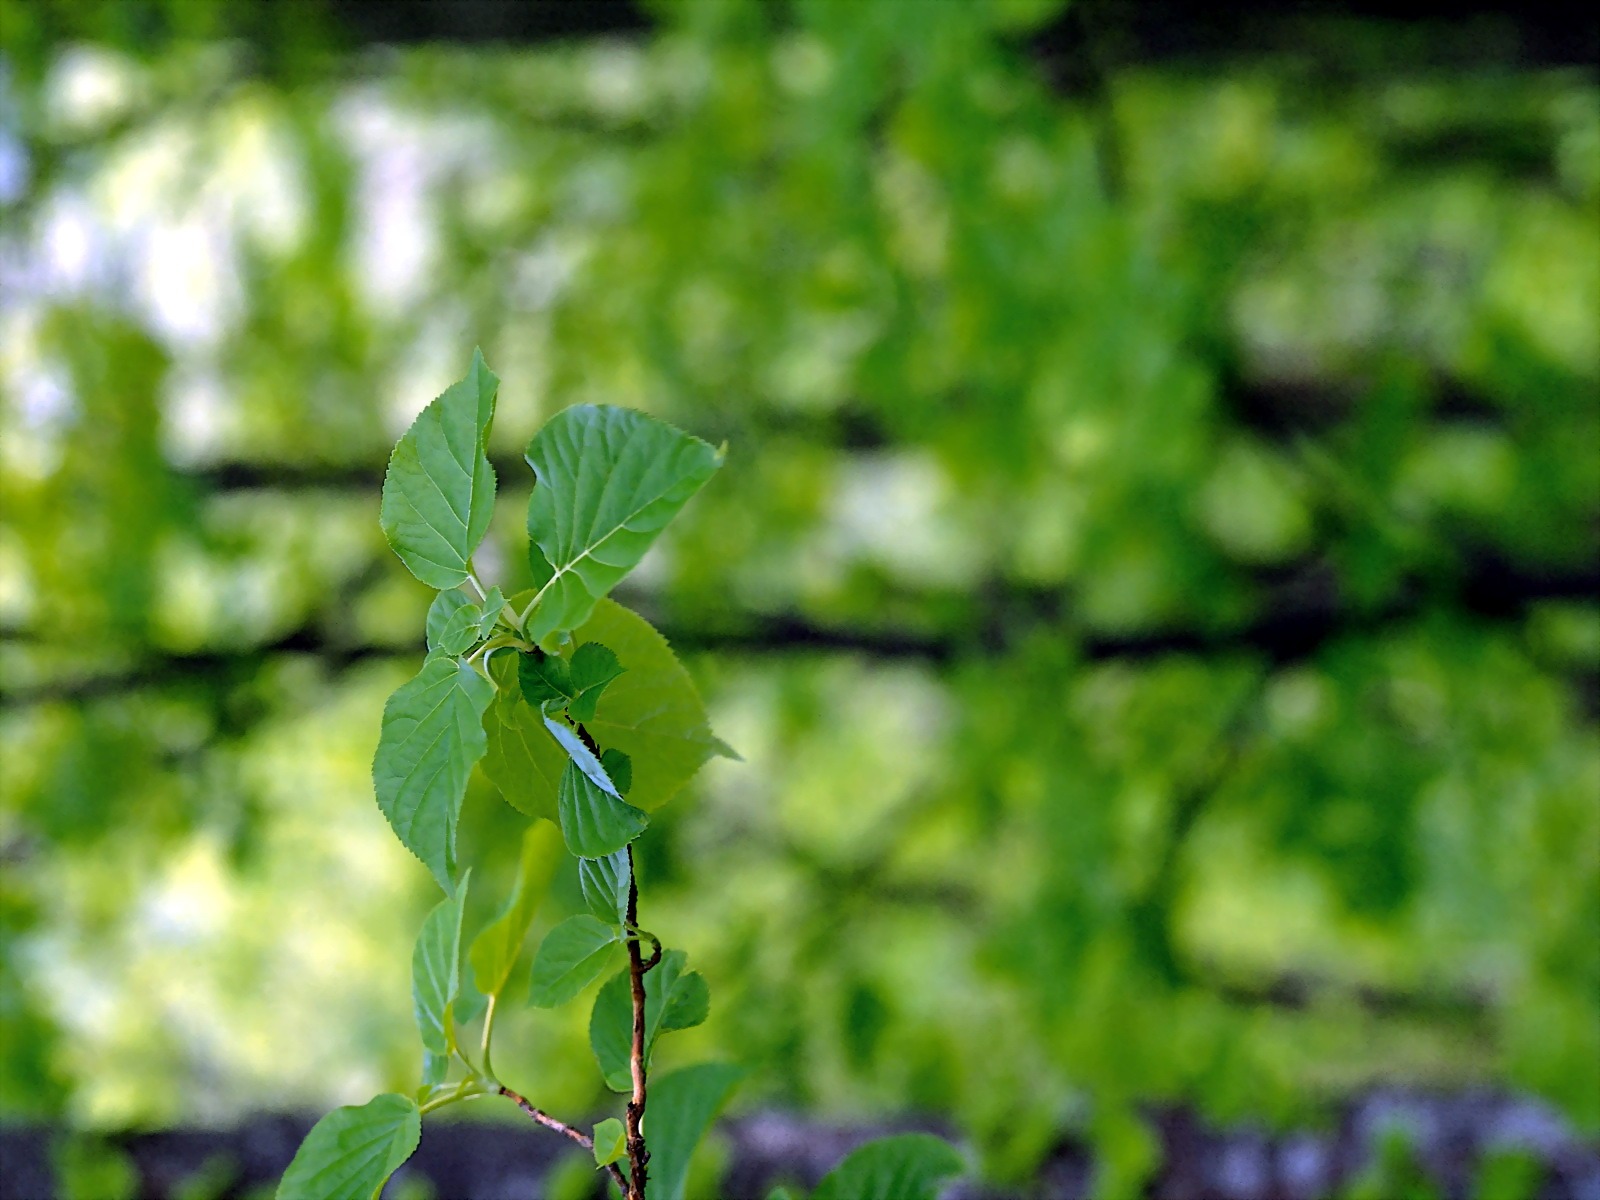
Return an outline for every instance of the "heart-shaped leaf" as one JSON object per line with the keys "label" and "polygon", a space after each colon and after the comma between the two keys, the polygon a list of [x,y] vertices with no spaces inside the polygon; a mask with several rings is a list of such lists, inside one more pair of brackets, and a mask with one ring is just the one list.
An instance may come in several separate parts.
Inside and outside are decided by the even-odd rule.
{"label": "heart-shaped leaf", "polygon": [[532,439],[525,455],[538,480],[529,505],[527,525],[534,556],[539,589],[525,632],[538,643],[554,632],[578,629],[588,618],[596,602],[638,563],[662,529],[721,464],[722,454],[706,443],[642,413],[619,407],[580,405],[559,412]]}
{"label": "heart-shaped leaf", "polygon": [[391,1093],[378,1096],[364,1105],[337,1108],[318,1121],[301,1144],[279,1183],[276,1200],[375,1200],[390,1175],[409,1158],[419,1144],[421,1128],[420,1111],[413,1099]]}

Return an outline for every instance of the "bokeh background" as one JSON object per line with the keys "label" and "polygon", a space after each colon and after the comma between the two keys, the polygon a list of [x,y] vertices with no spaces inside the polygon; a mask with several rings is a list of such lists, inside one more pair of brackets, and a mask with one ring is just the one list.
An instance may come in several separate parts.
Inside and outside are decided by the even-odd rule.
{"label": "bokeh background", "polygon": [[[381,701],[418,666],[427,593],[386,550],[377,496],[391,443],[480,345],[504,381],[492,447],[504,499],[480,566],[510,592],[525,579],[521,448],[544,417],[573,402],[634,405],[730,448],[727,465],[618,594],[669,633],[743,762],[714,761],[641,843],[646,922],[692,956],[712,985],[711,1022],[663,1049],[663,1064],[717,1055],[751,1068],[736,1110],[785,1109],[845,1124],[918,1113],[962,1136],[991,1184],[1023,1185],[1068,1135],[1092,1145],[1102,1191],[1135,1191],[1163,1168],[1148,1106],[1178,1104],[1207,1122],[1314,1129],[1335,1103],[1377,1087],[1516,1092],[1587,1138],[1600,1129],[1600,113],[1594,22],[1546,8],[1255,7],[1042,0],[805,0],[644,5],[0,0],[0,1121],[87,1133],[244,1123],[265,1112],[314,1112],[414,1081],[408,947],[437,889],[392,837],[370,796]],[[602,1100],[579,1005],[505,1013],[499,1067],[556,1112],[586,1113]],[[475,780],[464,835],[503,882],[521,818]],[[81,1194],[126,1186],[113,1167],[81,1161]],[[580,904],[562,879],[536,933]]]}

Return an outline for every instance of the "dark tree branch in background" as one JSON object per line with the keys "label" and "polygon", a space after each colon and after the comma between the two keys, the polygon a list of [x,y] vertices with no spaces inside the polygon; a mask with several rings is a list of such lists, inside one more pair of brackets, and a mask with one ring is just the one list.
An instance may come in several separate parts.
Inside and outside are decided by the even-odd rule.
{"label": "dark tree branch in background", "polygon": [[[663,633],[679,650],[766,656],[811,651],[946,664],[962,660],[998,657],[1012,649],[1020,633],[1043,624],[1059,629],[1073,619],[1062,591],[1017,590],[1002,594],[976,624],[990,632],[981,638],[940,635],[926,636],[821,625],[799,616],[776,615],[735,628],[708,628],[659,623]],[[1277,666],[1310,659],[1336,637],[1379,634],[1422,616],[1447,597],[1415,596],[1375,611],[1353,611],[1339,605],[1337,598],[1314,587],[1310,596],[1264,601],[1262,618],[1230,631],[1175,630],[1129,635],[1084,634],[1076,645],[1086,661],[1149,660],[1169,655],[1254,654]],[[246,679],[272,657],[290,654],[316,655],[335,671],[368,659],[421,657],[422,647],[336,644],[316,627],[307,627],[255,647],[155,656],[124,672],[6,688],[0,695],[0,708],[52,700],[86,700],[175,683]],[[1594,599],[1600,591],[1600,568],[1549,575],[1526,573],[1486,556],[1458,584],[1451,600],[1458,609],[1489,620],[1520,620],[1538,601]],[[0,644],[45,647],[48,643],[12,632]],[[1307,590],[1291,584],[1284,595]]]}

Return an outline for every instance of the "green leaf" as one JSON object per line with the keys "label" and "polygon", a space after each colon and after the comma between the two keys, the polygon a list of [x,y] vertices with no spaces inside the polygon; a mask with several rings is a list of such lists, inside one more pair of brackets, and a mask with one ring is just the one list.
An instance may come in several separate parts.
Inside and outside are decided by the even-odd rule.
{"label": "green leaf", "polygon": [[[696,972],[682,973],[687,959],[684,951],[672,950],[665,952],[661,962],[645,976],[645,1010],[646,1022],[645,1057],[647,1066],[657,1037],[662,1033],[691,1027],[705,1021],[709,1010],[709,994],[703,978]],[[597,995],[590,1022],[591,1047],[607,1084],[615,1091],[627,1091],[631,1088],[632,998],[630,974],[626,969],[605,982]]]}
{"label": "green leaf", "polygon": [[822,1180],[813,1194],[812,1200],[935,1200],[942,1181],[962,1172],[966,1166],[957,1151],[942,1139],[928,1134],[914,1133],[878,1139],[856,1149]]}
{"label": "green leaf", "polygon": [[596,1164],[603,1167],[617,1161],[624,1154],[626,1146],[626,1132],[623,1123],[615,1118],[607,1118],[595,1125],[593,1133],[593,1152]]}
{"label": "green leaf", "polygon": [[500,587],[490,587],[480,606],[482,614],[478,628],[478,640],[486,639],[493,630],[505,606],[506,602]]}
{"label": "green leaf", "polygon": [[463,654],[480,640],[478,628],[482,618],[481,612],[476,604],[470,602],[454,610],[439,631],[436,650],[448,655],[455,656]]}
{"label": "green leaf", "polygon": [[631,758],[623,752],[614,748],[609,748],[602,751],[600,758],[601,765],[622,796],[626,797],[631,789],[632,781],[632,765]]}
{"label": "green leaf", "polygon": [[509,979],[527,934],[562,857],[560,833],[552,824],[536,823],[524,832],[518,876],[512,896],[503,911],[476,936],[468,953],[476,985],[484,995],[500,995]]}
{"label": "green leaf", "polygon": [[389,1176],[410,1157],[419,1144],[421,1129],[420,1113],[416,1103],[406,1096],[391,1093],[378,1096],[364,1105],[340,1107],[319,1120],[305,1138],[279,1183],[276,1200],[375,1200]]}
{"label": "green leaf", "polygon": [[[476,608],[465,594],[455,587],[438,592],[428,610],[425,627],[427,648],[430,652],[441,649],[441,639],[447,627],[454,627],[452,621],[461,611]],[[446,653],[459,654],[460,650],[447,650]]]}
{"label": "green leaf", "polygon": [[690,1162],[697,1146],[743,1075],[743,1070],[727,1064],[707,1063],[678,1070],[650,1082],[649,1103],[645,1120],[650,1159],[646,1190],[647,1200],[682,1200]]}
{"label": "green leaf", "polygon": [[573,691],[569,711],[574,721],[585,722],[594,718],[597,704],[606,687],[624,671],[614,651],[599,642],[587,642],[578,646],[571,659],[570,674]]}
{"label": "green leaf", "polygon": [[518,659],[518,681],[524,698],[533,708],[540,709],[547,703],[560,701],[564,705],[573,694],[569,662],[558,655],[535,650],[533,652],[520,655]]}
{"label": "green leaf", "polygon": [[481,351],[476,351],[467,376],[451,386],[423,410],[397,444],[389,462],[382,491],[380,522],[390,545],[416,578],[438,589],[456,588],[468,578],[468,560],[488,530],[495,492],[495,478],[485,453],[485,440],[493,416],[499,379],[485,365]]}
{"label": "green leaf", "polygon": [[534,959],[530,984],[530,1003],[536,1007],[551,1008],[567,1002],[602,974],[612,956],[610,952],[620,939],[620,929],[584,914],[564,920],[547,934]]}
{"label": "green leaf", "polygon": [[559,782],[568,761],[566,753],[549,737],[539,713],[524,701],[518,681],[518,660],[525,656],[512,652],[501,652],[491,656],[490,671],[498,689],[496,701],[483,720],[488,750],[482,764],[485,773],[512,807],[529,816],[557,822]]}
{"label": "green leaf", "polygon": [[579,858],[600,858],[621,850],[641,834],[648,824],[648,817],[630,804],[605,791],[574,762],[569,761],[561,776],[558,798],[560,824],[568,849]]}
{"label": "green leaf", "polygon": [[445,655],[430,655],[419,674],[396,691],[386,703],[372,772],[378,805],[402,842],[424,863],[447,893],[451,892],[456,824],[471,768],[486,752],[486,737],[481,718],[495,696],[495,688],[475,670]]}
{"label": "green leaf", "polygon": [[591,912],[599,919],[609,924],[623,924],[626,920],[627,904],[631,875],[626,849],[601,858],[583,858],[579,860],[579,879],[584,898]]}
{"label": "green leaf", "polygon": [[576,629],[588,619],[595,604],[638,562],[666,524],[721,465],[722,454],[703,441],[629,408],[584,405],[565,409],[550,420],[531,440],[525,456],[538,477],[528,509],[528,532],[545,565],[534,563],[537,578],[547,569],[526,631],[537,642],[553,632]]}
{"label": "green leaf", "polygon": [[[460,975],[459,969],[462,920],[470,875],[470,870],[452,897],[440,902],[426,917],[415,944],[412,963],[412,986],[414,1014],[428,1059],[448,1058],[454,1048],[453,1004],[459,991]],[[425,1063],[424,1082],[435,1083],[442,1081],[425,1077],[438,1072],[438,1066]]]}
{"label": "green leaf", "polygon": [[606,688],[597,705],[594,717],[583,723],[600,746],[622,751],[631,757],[634,776],[628,802],[649,813],[668,801],[711,756],[732,753],[711,733],[702,701],[692,681],[663,638],[642,617],[607,599],[597,605],[592,618],[574,635],[586,641],[600,642],[614,651],[625,671]]}

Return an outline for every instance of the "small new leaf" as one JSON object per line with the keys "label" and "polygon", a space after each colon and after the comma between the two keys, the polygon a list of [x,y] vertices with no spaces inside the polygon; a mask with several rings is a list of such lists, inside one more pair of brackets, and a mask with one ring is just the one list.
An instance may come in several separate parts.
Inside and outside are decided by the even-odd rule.
{"label": "small new leaf", "polygon": [[501,615],[506,603],[501,589],[496,586],[489,589],[480,606],[481,616],[477,632],[479,641],[489,637]]}
{"label": "small new leaf", "polygon": [[385,474],[379,520],[391,547],[418,579],[438,589],[456,588],[468,578],[468,560],[488,530],[495,492],[495,477],[485,452],[485,441],[493,415],[499,380],[484,363],[481,352],[476,352],[467,376],[447,389],[423,410],[396,446]]}
{"label": "small new leaf", "polygon": [[540,586],[526,632],[537,643],[556,631],[576,629],[588,619],[596,603],[638,562],[668,522],[721,465],[722,454],[704,442],[644,414],[624,408],[582,405],[565,409],[550,420],[532,439],[525,454],[538,479],[527,511],[531,561]]}
{"label": "small new leaf", "polygon": [[530,1003],[537,1007],[555,1007],[570,1000],[602,974],[611,958],[611,951],[620,939],[620,930],[584,913],[564,921],[547,934],[534,959],[530,984]]}
{"label": "small new leaf", "polygon": [[469,602],[456,608],[445,621],[439,631],[436,645],[429,648],[453,656],[463,654],[480,640],[478,630],[483,615],[476,604]]}
{"label": "small new leaf", "polygon": [[402,843],[424,863],[447,893],[451,893],[456,825],[471,768],[485,753],[487,742],[481,718],[496,694],[494,687],[476,671],[448,656],[433,655],[425,663],[421,672],[391,695],[384,709],[381,733],[372,769],[378,804]]}
{"label": "small new leaf", "polygon": [[614,652],[602,644],[595,642],[588,642],[579,646],[572,656],[570,667],[570,679],[573,691],[568,711],[574,720],[581,723],[594,719],[598,702],[607,685],[623,673],[623,668]]}
{"label": "small new leaf", "polygon": [[538,710],[550,702],[567,703],[574,693],[568,661],[557,655],[535,650],[518,656],[518,680],[522,693],[528,704]]}
{"label": "small new leaf", "polygon": [[597,1166],[604,1167],[620,1159],[624,1153],[626,1146],[626,1132],[623,1123],[615,1118],[607,1118],[595,1125],[593,1133],[593,1154]]}
{"label": "small new leaf", "polygon": [[302,1143],[278,1185],[277,1200],[375,1200],[391,1174],[409,1158],[420,1142],[420,1112],[415,1102],[406,1096],[390,1093],[377,1096],[365,1105],[340,1107],[319,1120]]}
{"label": "small new leaf", "polygon": [[[442,649],[441,639],[447,627],[452,626],[452,621],[462,610],[476,607],[460,589],[452,588],[437,593],[427,612],[425,627],[427,649],[431,652]],[[447,650],[446,653],[460,653],[460,650]]]}

